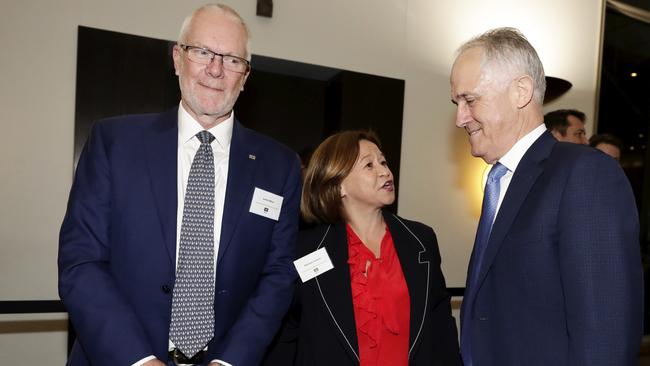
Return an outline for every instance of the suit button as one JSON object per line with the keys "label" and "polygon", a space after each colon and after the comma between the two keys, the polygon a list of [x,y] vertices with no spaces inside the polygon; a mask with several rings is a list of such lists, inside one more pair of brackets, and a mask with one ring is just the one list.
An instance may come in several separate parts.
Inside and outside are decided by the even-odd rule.
{"label": "suit button", "polygon": [[171,290],[170,286],[166,285],[164,285],[162,286],[162,290],[165,294],[169,294],[171,291]]}
{"label": "suit button", "polygon": [[480,319],[478,320],[482,321],[486,321],[489,319],[485,316],[482,316],[478,318]]}

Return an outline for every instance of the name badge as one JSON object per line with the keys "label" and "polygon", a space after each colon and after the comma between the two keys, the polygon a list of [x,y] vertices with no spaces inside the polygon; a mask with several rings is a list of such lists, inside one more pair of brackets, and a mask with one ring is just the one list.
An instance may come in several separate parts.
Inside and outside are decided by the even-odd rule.
{"label": "name badge", "polygon": [[271,219],[278,221],[282,205],[283,197],[264,190],[256,187],[253,196],[250,207],[249,212]]}
{"label": "name badge", "polygon": [[325,248],[321,248],[294,261],[294,265],[303,283],[313,278],[334,268],[329,256]]}

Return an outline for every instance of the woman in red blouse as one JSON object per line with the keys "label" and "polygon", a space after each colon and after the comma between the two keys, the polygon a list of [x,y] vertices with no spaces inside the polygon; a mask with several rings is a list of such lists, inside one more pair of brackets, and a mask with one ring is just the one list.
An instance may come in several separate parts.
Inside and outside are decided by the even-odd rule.
{"label": "woman in red blouse", "polygon": [[265,365],[358,365],[363,366],[460,365],[455,322],[451,315],[450,300],[440,268],[440,256],[434,232],[428,226],[401,218],[382,209],[395,201],[395,190],[393,177],[376,136],[369,131],[345,131],[329,137],[315,151],[306,170],[301,206],[305,220],[319,224],[313,229],[299,233],[298,258],[323,248],[328,255],[318,255],[321,262],[331,261],[333,268],[329,270],[322,264],[313,268],[315,277],[299,282],[293,307],[283,328],[270,351]]}

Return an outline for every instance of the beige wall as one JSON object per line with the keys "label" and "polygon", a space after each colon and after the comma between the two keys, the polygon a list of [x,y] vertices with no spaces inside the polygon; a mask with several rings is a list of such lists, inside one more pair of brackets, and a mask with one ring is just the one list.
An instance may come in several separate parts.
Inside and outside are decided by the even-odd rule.
{"label": "beige wall", "polygon": [[[573,107],[586,111],[591,121],[594,109],[602,1],[584,0],[537,0],[525,3],[513,0],[493,0],[489,2],[474,0],[439,1],[423,0],[274,0],[274,18],[255,17],[255,0],[226,1],[248,21],[253,34],[253,53],[398,78],[406,81],[399,213],[405,217],[420,220],[434,227],[438,234],[449,286],[462,287],[479,211],[481,162],[470,157],[465,137],[453,125],[454,108],[449,101],[448,74],[456,47],[464,40],[491,27],[514,26],[522,30],[537,49],[549,75],[569,79],[574,86],[570,93],[546,108]],[[2,111],[0,141],[0,244],[4,252],[0,256],[0,299],[56,299],[56,258],[58,229],[63,215],[72,175],[77,26],[82,25],[165,39],[174,39],[184,15],[204,1],[118,0],[110,1],[88,0],[5,0],[0,7],[0,44],[3,50],[0,60],[0,104]],[[47,358],[55,364],[63,364],[64,349],[51,353],[40,345],[65,344],[62,325],[59,332],[15,333],[6,330],[6,322],[15,318],[3,315],[0,319],[0,350],[5,363],[19,344],[32,344],[31,349],[44,352],[19,353],[16,359],[30,365]]]}

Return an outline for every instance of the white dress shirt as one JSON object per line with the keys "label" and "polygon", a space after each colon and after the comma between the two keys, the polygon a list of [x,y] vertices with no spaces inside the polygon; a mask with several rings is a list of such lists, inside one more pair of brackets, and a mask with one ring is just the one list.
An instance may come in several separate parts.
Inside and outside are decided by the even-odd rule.
{"label": "white dress shirt", "polygon": [[[176,261],[177,265],[185,195],[191,166],[195,155],[199,148],[201,143],[195,136],[204,129],[185,109],[181,102],[178,111],[178,140],[177,171],[177,200]],[[230,117],[208,130],[215,138],[211,144],[214,156],[215,174],[215,206],[214,229],[214,253],[215,259],[213,270],[216,275],[216,260],[219,248],[220,237],[228,173],[229,154],[234,122],[234,112],[231,112]],[[133,364],[132,366],[139,366],[150,360],[155,359],[155,356],[149,356]],[[228,363],[220,360],[211,360],[226,366],[233,366]],[[169,350],[176,348],[170,339],[169,344]]]}
{"label": "white dress shirt", "polygon": [[[194,136],[205,129],[190,116],[181,103],[178,113],[178,122],[179,126],[178,143],[177,193],[178,195],[177,218],[176,257],[176,264],[178,260],[178,256],[185,195],[191,166],[194,157],[200,146],[200,141]],[[235,114],[231,112],[229,118],[208,130],[215,138],[211,144],[214,156],[215,174],[215,202],[214,235],[215,270],[216,272],[216,256],[218,252],[228,172],[229,153]]]}
{"label": "white dress shirt", "polygon": [[503,157],[498,160],[498,162],[505,166],[509,170],[500,178],[500,189],[498,202],[493,221],[495,220],[498,214],[499,210],[515,171],[519,163],[527,151],[532,145],[547,129],[543,123],[517,141],[513,146]]}

